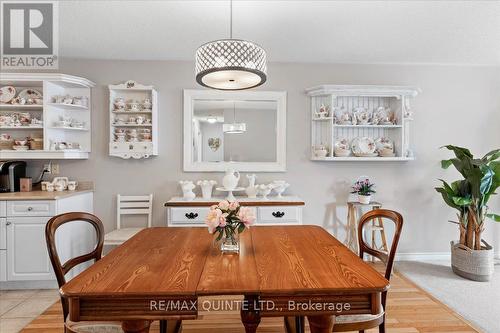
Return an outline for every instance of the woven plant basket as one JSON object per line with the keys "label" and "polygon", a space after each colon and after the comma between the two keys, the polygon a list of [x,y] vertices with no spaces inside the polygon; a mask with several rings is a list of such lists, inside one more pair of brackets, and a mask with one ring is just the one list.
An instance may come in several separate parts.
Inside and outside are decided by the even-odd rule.
{"label": "woven plant basket", "polygon": [[483,244],[482,250],[473,250],[457,242],[451,242],[451,249],[452,269],[454,273],[469,280],[480,281],[489,281],[494,271],[494,252],[492,247],[482,239]]}

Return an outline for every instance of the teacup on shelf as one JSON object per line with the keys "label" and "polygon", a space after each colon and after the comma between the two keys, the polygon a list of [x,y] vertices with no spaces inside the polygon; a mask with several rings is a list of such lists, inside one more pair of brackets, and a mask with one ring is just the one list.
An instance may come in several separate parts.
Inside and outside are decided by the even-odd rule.
{"label": "teacup on shelf", "polygon": [[337,147],[334,151],[334,155],[337,157],[348,157],[351,153],[350,149],[338,148]]}
{"label": "teacup on shelf", "polygon": [[128,103],[128,110],[133,112],[137,112],[140,111],[140,104],[136,102],[132,102]]}
{"label": "teacup on shelf", "polygon": [[148,97],[146,100],[145,98],[142,104],[143,109],[148,110],[150,110],[152,108],[152,104],[150,99]]}

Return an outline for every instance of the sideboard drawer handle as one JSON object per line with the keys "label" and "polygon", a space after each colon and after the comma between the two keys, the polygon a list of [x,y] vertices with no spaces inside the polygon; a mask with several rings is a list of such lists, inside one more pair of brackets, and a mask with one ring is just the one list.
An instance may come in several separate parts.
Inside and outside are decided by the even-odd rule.
{"label": "sideboard drawer handle", "polygon": [[285,214],[285,212],[284,212],[276,211],[278,212],[273,212],[272,215],[276,218],[282,218]]}
{"label": "sideboard drawer handle", "polygon": [[187,213],[185,214],[186,218],[190,219],[194,219],[198,217],[198,213],[189,212],[191,213]]}

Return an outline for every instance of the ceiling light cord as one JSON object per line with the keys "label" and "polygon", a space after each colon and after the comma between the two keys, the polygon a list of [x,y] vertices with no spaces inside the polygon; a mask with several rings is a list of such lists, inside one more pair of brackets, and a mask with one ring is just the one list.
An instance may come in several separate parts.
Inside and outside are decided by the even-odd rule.
{"label": "ceiling light cord", "polygon": [[235,103],[233,100],[233,123],[236,123],[236,118],[235,107]]}
{"label": "ceiling light cord", "polygon": [[233,39],[233,4],[232,0],[230,0],[230,39]]}

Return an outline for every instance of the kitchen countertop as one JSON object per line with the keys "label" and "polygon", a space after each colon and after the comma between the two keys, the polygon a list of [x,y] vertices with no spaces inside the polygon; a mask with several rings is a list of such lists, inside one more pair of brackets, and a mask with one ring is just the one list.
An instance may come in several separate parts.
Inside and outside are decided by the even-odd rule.
{"label": "kitchen countertop", "polygon": [[28,200],[56,200],[76,195],[93,192],[94,191],[92,182],[79,182],[78,188],[74,191],[68,191],[68,190],[60,192],[55,191],[53,192],[42,191],[36,189],[30,192],[16,192],[0,193],[0,201]]}

